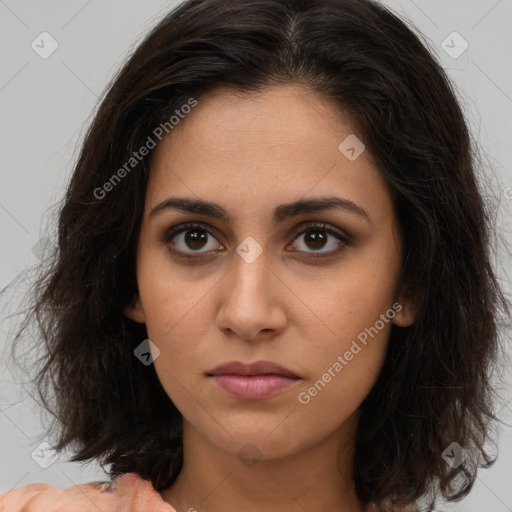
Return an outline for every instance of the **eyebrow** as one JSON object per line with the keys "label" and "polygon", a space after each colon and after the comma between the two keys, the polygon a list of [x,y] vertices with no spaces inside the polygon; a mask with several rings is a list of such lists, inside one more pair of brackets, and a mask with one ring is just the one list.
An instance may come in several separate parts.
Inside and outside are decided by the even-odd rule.
{"label": "eyebrow", "polygon": [[[353,214],[372,224],[369,214],[363,208],[352,201],[334,196],[298,200],[293,202],[279,205],[273,210],[273,220],[275,225],[288,219],[302,214],[320,212],[330,210],[342,210]],[[165,211],[172,210],[177,210],[182,212],[199,214],[213,217],[227,223],[231,223],[231,217],[227,211],[222,206],[217,203],[198,199],[179,197],[169,197],[154,207],[149,214],[150,218]]]}

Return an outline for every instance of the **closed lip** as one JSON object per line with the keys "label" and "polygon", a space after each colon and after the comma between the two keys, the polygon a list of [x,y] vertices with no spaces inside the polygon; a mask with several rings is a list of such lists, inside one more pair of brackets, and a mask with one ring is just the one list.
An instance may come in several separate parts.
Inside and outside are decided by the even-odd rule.
{"label": "closed lip", "polygon": [[244,363],[237,361],[232,361],[219,365],[207,373],[208,376],[229,375],[251,376],[256,375],[278,375],[293,378],[299,378],[299,376],[295,374],[289,369],[271,361],[258,361],[250,363]]}

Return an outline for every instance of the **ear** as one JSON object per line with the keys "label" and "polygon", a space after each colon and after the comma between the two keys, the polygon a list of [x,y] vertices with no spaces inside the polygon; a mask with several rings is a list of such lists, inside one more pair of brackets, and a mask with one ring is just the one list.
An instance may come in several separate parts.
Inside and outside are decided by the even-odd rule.
{"label": "ear", "polygon": [[139,295],[137,293],[132,299],[132,301],[124,308],[123,312],[127,317],[136,322],[141,323],[145,323],[145,316],[140,299]]}
{"label": "ear", "polygon": [[414,323],[416,316],[417,312],[413,297],[410,293],[401,293],[398,298],[396,302],[393,304],[393,308],[396,314],[392,321],[396,325],[400,327],[408,327]]}

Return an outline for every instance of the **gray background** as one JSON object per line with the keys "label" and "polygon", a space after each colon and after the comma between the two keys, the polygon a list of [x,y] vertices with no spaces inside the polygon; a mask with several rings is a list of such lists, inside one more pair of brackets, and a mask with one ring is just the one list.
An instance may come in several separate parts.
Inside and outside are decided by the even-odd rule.
{"label": "gray background", "polygon": [[[0,288],[25,268],[37,263],[38,245],[45,236],[51,207],[60,199],[78,152],[79,143],[104,88],[125,57],[152,25],[176,3],[159,0],[136,1],[132,0],[0,0],[0,36],[1,40],[0,109],[1,128],[0,207],[1,249]],[[512,46],[512,0],[385,0],[386,4],[411,21],[427,36],[457,89],[473,131],[494,171],[487,172],[501,201],[498,222],[510,243],[512,191],[512,79],[510,50]],[[37,459],[39,437],[43,431],[40,412],[20,384],[26,378],[4,363],[0,367],[0,492],[35,482],[44,482],[64,488],[106,477],[97,464],[67,463],[65,453],[49,466],[48,452]],[[507,425],[500,426],[500,458],[493,469],[481,471],[469,498],[456,505],[443,505],[438,509],[477,512],[488,510],[495,512],[512,511],[512,447],[511,378],[509,373],[500,398],[501,416]],[[0,346],[5,346],[8,333],[14,329],[16,322],[6,316],[23,291],[20,287],[0,299],[3,303]],[[45,30],[58,42],[58,49],[44,60],[30,45]],[[455,30],[468,42],[469,48],[457,58],[449,55],[447,45],[458,46],[457,39],[443,43]],[[503,250],[497,259],[506,290],[510,290],[510,260]],[[45,38],[44,46],[48,50],[50,42]]]}

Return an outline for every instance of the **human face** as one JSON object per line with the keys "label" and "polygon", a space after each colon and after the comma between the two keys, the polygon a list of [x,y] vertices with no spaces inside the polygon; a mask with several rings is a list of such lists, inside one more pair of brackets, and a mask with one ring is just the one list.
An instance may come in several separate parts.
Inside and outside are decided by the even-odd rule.
{"label": "human face", "polygon": [[[248,442],[256,445],[264,458],[280,458],[322,441],[356,416],[357,409],[372,387],[384,361],[391,324],[408,325],[412,320],[404,303],[393,310],[393,304],[401,300],[396,286],[401,266],[401,241],[389,189],[366,150],[352,162],[338,147],[354,129],[334,104],[298,86],[270,86],[258,94],[239,94],[222,90],[203,99],[156,148],[147,188],[137,254],[138,297],[125,313],[133,319],[146,324],[148,336],[161,352],[153,363],[161,384],[191,428],[219,448],[234,455]],[[232,361],[247,363],[264,360],[284,366],[298,377],[279,393],[263,398],[234,397],[207,374],[220,364]],[[204,212],[194,213],[163,206],[170,196],[215,203],[227,213],[225,219]],[[274,224],[274,211],[282,204],[334,196],[349,206],[313,211],[278,210],[281,214]],[[169,229],[188,222],[202,224],[199,231],[193,228],[166,238]],[[332,378],[315,392],[311,389],[327,371]],[[302,228],[313,223],[324,224],[326,228],[311,229],[299,235]],[[360,334],[374,327],[364,346]]]}

